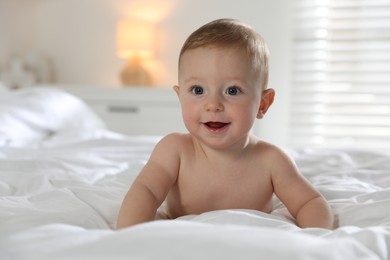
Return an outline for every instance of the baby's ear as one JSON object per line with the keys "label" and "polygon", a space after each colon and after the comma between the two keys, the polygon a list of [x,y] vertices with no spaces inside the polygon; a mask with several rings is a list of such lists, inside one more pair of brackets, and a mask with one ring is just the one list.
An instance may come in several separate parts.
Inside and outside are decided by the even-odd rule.
{"label": "baby's ear", "polygon": [[257,114],[257,118],[259,119],[263,118],[265,114],[274,101],[275,93],[274,89],[270,88],[267,89],[263,91],[260,105],[259,110]]}
{"label": "baby's ear", "polygon": [[180,92],[180,87],[178,85],[174,85],[173,88],[177,95],[178,97]]}

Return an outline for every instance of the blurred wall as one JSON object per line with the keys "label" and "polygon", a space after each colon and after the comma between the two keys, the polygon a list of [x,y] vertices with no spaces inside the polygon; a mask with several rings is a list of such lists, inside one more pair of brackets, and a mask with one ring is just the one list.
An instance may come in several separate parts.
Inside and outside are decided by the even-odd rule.
{"label": "blurred wall", "polygon": [[196,1],[188,0],[59,0],[0,0],[0,71],[11,55],[33,50],[41,52],[50,58],[55,74],[55,82],[65,84],[119,86],[118,74],[125,62],[115,57],[115,26],[118,19],[126,18],[147,19],[154,22],[158,28],[157,54],[147,65],[152,69],[155,85],[159,87],[169,87],[177,83],[177,61],[179,50],[186,37],[194,30],[205,23],[217,18],[228,17],[239,19],[251,25],[262,34],[268,43],[271,53],[269,85],[277,90],[276,101],[264,120],[261,121],[261,136],[276,143],[284,145],[287,134],[289,90],[290,78],[290,65],[291,19],[292,9],[290,0],[238,0],[200,0]]}

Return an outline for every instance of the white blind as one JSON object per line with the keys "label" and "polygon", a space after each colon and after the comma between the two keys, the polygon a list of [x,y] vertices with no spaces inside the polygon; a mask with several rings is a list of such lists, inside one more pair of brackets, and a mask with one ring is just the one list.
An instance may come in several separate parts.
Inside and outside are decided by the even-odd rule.
{"label": "white blind", "polygon": [[309,146],[336,147],[385,147],[390,148],[390,0],[295,0],[292,75],[292,102],[290,120],[290,135],[291,145],[296,147]]}

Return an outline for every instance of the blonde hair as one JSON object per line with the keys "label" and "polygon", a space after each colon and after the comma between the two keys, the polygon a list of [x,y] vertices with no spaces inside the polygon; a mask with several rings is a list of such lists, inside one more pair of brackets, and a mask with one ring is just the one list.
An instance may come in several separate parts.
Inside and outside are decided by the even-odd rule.
{"label": "blonde hair", "polygon": [[187,51],[193,49],[210,46],[212,45],[224,47],[232,47],[245,48],[247,56],[250,60],[257,71],[260,77],[262,84],[262,89],[266,88],[268,83],[269,57],[269,51],[266,43],[262,36],[248,25],[239,21],[234,19],[226,18],[215,20],[204,25],[192,33],[183,44],[179,57],[179,67],[182,55]]}

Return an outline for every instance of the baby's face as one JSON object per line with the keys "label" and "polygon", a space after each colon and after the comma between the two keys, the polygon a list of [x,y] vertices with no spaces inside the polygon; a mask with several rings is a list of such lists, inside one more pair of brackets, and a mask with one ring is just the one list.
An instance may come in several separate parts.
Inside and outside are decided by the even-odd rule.
{"label": "baby's face", "polygon": [[206,144],[215,148],[223,149],[240,141],[246,141],[249,132],[259,111],[261,99],[261,83],[243,49],[234,48],[203,47],[186,51],[181,58],[179,72],[179,87],[176,88],[182,108],[183,119],[186,126],[190,133]]}

